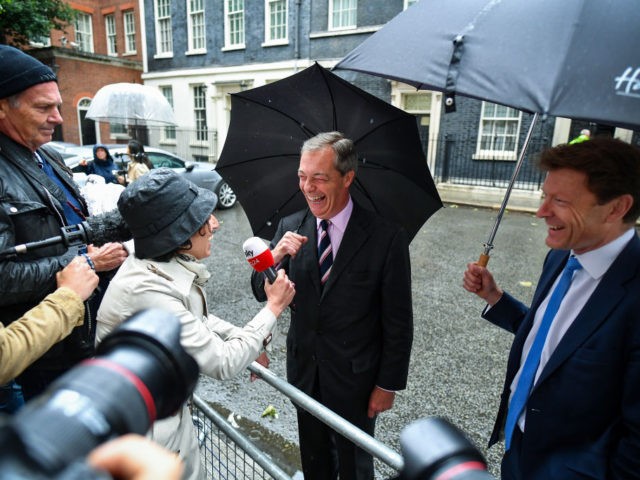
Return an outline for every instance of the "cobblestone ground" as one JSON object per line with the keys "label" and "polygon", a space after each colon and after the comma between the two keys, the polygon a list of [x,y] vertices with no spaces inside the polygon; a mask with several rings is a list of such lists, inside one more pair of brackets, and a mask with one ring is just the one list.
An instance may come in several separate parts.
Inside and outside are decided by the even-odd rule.
{"label": "cobblestone ground", "polygon": [[[413,302],[415,329],[408,388],[398,394],[394,409],[380,416],[375,437],[399,451],[398,436],[403,427],[418,419],[429,416],[443,416],[462,429],[486,456],[492,473],[496,474],[503,446],[499,444],[487,452],[486,446],[497,407],[512,336],[480,318],[483,302],[461,288],[461,278],[467,263],[477,260],[494,222],[496,211],[448,204],[427,222],[411,244]],[[226,383],[202,379],[197,392],[226,415],[232,415],[249,436],[268,450],[292,473],[297,469],[297,429],[294,409],[287,399],[263,382],[249,383],[248,373]],[[246,323],[260,308],[252,296],[249,283],[250,269],[243,256],[242,242],[252,235],[241,205],[230,210],[216,212],[223,226],[213,239],[213,252],[208,262],[213,275],[208,285],[210,308],[219,316],[238,325]],[[495,247],[489,265],[499,284],[526,303],[531,299],[546,251],[544,222],[529,214],[506,211],[494,242]],[[286,315],[279,324],[280,334],[271,357],[271,370],[284,378],[285,358],[284,338],[289,320]],[[279,418],[262,418],[261,414],[268,405],[274,405]],[[388,478],[393,472],[378,464],[377,478]]]}

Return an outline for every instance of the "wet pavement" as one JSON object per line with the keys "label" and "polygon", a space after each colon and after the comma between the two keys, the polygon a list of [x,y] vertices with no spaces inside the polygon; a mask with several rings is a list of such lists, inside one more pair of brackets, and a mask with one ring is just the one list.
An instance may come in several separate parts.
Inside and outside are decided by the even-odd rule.
{"label": "wet pavement", "polygon": [[[408,387],[398,394],[394,408],[379,417],[375,437],[399,451],[398,437],[402,428],[417,419],[429,416],[444,416],[465,432],[487,458],[491,471],[496,475],[503,447],[500,443],[487,452],[486,447],[497,408],[512,335],[479,318],[484,302],[461,288],[461,278],[467,263],[477,260],[494,222],[497,211],[448,204],[426,223],[411,244],[414,321],[414,340]],[[298,468],[296,412],[287,398],[262,381],[250,383],[248,373],[230,381],[212,381],[203,377],[196,392],[226,416],[232,415],[246,434],[273,455],[284,469],[292,473]],[[242,244],[252,233],[241,206],[215,213],[222,225],[213,242],[212,256],[207,260],[212,276],[207,287],[210,307],[215,314],[237,325],[245,324],[261,308],[252,295],[249,281],[250,269],[244,258]],[[526,303],[531,299],[546,251],[544,222],[532,214],[506,211],[496,236],[489,266],[501,286]],[[285,350],[284,341],[289,319],[286,313],[279,322],[280,335],[274,342],[270,368],[281,377],[285,377]],[[377,478],[387,478],[394,472],[377,463]],[[274,405],[279,418],[260,417],[268,405]]]}

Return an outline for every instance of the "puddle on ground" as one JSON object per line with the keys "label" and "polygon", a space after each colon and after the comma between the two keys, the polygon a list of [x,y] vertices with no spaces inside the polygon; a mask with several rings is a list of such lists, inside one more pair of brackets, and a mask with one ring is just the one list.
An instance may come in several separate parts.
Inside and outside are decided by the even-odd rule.
{"label": "puddle on ground", "polygon": [[[297,445],[289,441],[280,435],[269,430],[262,425],[243,417],[233,416],[238,426],[238,430],[248,438],[260,449],[272,458],[275,463],[290,476],[301,470],[299,453],[299,449]],[[217,412],[226,419],[230,416],[231,411],[225,407],[214,402],[207,401],[208,404]]]}

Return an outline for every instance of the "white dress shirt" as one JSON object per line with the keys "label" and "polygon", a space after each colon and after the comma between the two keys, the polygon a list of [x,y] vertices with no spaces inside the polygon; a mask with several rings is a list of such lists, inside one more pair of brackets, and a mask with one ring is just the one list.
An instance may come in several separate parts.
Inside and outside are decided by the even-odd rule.
{"label": "white dress shirt", "polygon": [[[534,386],[541,373],[565,334],[571,326],[599,284],[604,275],[624,248],[635,234],[634,228],[629,230],[611,242],[597,249],[575,256],[583,268],[574,272],[571,284],[550,327],[541,355],[540,361],[534,381]],[[524,363],[540,326],[541,321],[551,296],[561,276],[559,274],[547,295],[538,308],[535,314],[533,325],[524,344],[521,359],[520,368],[515,376],[511,385],[511,397],[518,383]],[[518,420],[518,426],[524,432],[526,407]]]}

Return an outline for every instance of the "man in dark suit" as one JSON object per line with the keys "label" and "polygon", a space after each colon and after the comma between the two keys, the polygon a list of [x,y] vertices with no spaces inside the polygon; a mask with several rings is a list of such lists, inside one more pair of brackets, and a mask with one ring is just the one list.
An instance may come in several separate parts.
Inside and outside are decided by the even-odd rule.
{"label": "man in dark suit", "polygon": [[[498,287],[488,269],[470,263],[464,275],[464,288],[488,301],[483,317],[515,334],[499,410],[490,445],[495,444],[504,431],[506,451],[502,463],[502,478],[531,480],[612,479],[640,479],[640,241],[634,227],[640,213],[640,150],[619,140],[597,137],[589,142],[560,146],[544,151],[539,164],[548,174],[543,186],[544,199],[537,213],[548,225],[546,244],[552,249],[548,254],[530,309]],[[559,275],[569,263],[578,267],[572,274]],[[555,293],[563,283],[569,286],[562,300]]]}
{"label": "man in dark suit", "polygon": [[[303,144],[298,172],[299,184],[309,208],[282,219],[271,245],[276,263],[285,270],[297,288],[287,340],[287,373],[289,382],[373,436],[376,415],[391,408],[397,391],[405,388],[413,333],[410,265],[407,235],[401,228],[364,209],[352,200],[348,190],[356,175],[357,157],[352,141],[337,132],[320,133]],[[370,455],[335,433],[312,415],[299,408],[298,413],[299,438],[303,471],[306,480],[340,478],[344,480],[373,479],[373,461]],[[252,281],[255,297],[264,301],[262,274],[254,274]],[[328,234],[323,232],[324,221],[328,221]]]}

